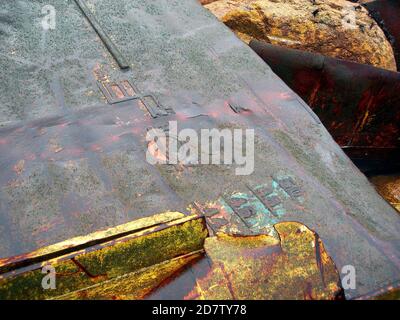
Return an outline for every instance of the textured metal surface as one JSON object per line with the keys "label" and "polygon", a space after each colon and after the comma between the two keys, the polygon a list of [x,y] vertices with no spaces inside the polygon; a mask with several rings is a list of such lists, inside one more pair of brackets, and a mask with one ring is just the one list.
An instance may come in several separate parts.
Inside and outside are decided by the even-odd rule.
{"label": "textured metal surface", "polygon": [[[265,186],[274,185],[276,195],[282,203],[276,222],[297,221],[319,234],[326,250],[340,271],[344,265],[355,265],[357,272],[357,290],[346,290],[346,297],[364,295],[400,279],[400,219],[397,212],[380,197],[334,141],[315,115],[299,96],[286,86],[259,57],[194,0],[174,1],[89,0],[86,4],[132,67],[126,71],[122,71],[73,1],[52,0],[58,13],[56,30],[43,31],[38,18],[43,2],[22,0],[17,2],[1,1],[0,63],[2,70],[0,77],[0,256],[4,258],[22,254],[55,243],[165,211],[176,211],[189,214],[194,203],[205,208],[216,202],[222,216],[236,211],[220,202],[224,199],[250,198],[239,209],[249,221],[242,228],[254,228],[248,232],[263,232],[256,224],[268,227],[274,222],[267,219],[278,204],[277,199],[269,197],[260,202],[256,195]],[[180,128],[255,128],[255,170],[251,176],[235,176],[235,165],[165,165],[153,166],[145,161],[146,144],[145,137],[148,128],[167,127],[170,120],[176,120]],[[155,118],[138,98],[110,105],[98,86],[98,82],[119,83],[126,79],[144,94],[153,96],[165,112],[160,112]],[[298,191],[288,184],[279,185],[280,178],[290,178],[301,191],[302,203],[297,200]],[[239,217],[235,214],[229,222],[232,226]],[[248,218],[247,212],[257,212]]]}

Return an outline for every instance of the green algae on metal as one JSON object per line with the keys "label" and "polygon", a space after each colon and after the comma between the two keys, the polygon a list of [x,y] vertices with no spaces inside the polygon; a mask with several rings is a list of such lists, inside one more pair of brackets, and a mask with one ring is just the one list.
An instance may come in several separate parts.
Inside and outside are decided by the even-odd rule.
{"label": "green algae on metal", "polygon": [[117,277],[68,294],[56,297],[55,299],[62,300],[112,300],[120,300],[143,299],[170,277],[177,273],[189,263],[202,257],[204,254],[203,250],[192,253],[169,260]]}
{"label": "green algae on metal", "polygon": [[[204,241],[208,234],[203,218],[196,216],[190,216],[139,231],[130,235],[84,249],[31,266],[31,271],[15,270],[0,277],[0,299],[47,299],[86,288],[95,284],[121,276],[148,267],[170,260],[176,257],[187,255],[202,249]],[[56,271],[56,290],[46,290],[42,288],[42,280],[44,276],[41,268],[46,265],[52,265]]]}

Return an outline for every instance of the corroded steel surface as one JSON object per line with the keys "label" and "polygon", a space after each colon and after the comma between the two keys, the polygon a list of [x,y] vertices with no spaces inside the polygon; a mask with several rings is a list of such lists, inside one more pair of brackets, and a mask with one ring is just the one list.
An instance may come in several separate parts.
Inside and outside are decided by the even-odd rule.
{"label": "corroded steel surface", "polygon": [[[129,63],[129,70],[121,69],[74,2],[58,0],[51,1],[58,13],[56,29],[44,31],[37,18],[43,2],[22,0],[17,2],[1,2],[0,37],[0,167],[0,258],[11,258],[53,244],[166,211],[177,211],[187,215],[196,211],[214,216],[210,227],[244,231],[250,234],[273,233],[272,225],[287,221],[296,221],[316,232],[339,271],[346,265],[353,265],[357,271],[357,288],[345,292],[348,298],[364,295],[398,281],[400,277],[400,218],[397,212],[381,198],[335,142],[305,102],[283,83],[260,58],[194,0],[170,1],[86,0],[88,7]],[[255,172],[248,176],[235,176],[236,165],[150,165],[145,158],[146,146],[145,135],[150,128],[166,127],[171,120],[177,120],[179,128],[246,128],[255,130]],[[200,266],[204,274],[207,268]]]}
{"label": "corroded steel surface", "polygon": [[96,284],[84,289],[66,294],[55,298],[59,300],[91,300],[95,299],[108,300],[131,300],[144,299],[160,286],[164,285],[171,278],[184,269],[187,265],[200,259],[204,256],[204,252],[195,252],[156,264],[147,268],[143,269],[106,281]]}
{"label": "corroded steel surface", "polygon": [[[158,297],[193,299],[343,299],[343,294],[339,274],[332,260],[327,253],[319,236],[300,223],[291,222],[279,223],[270,227],[276,231],[269,235],[258,232],[249,235],[239,230],[234,236],[219,232],[215,236],[208,238],[203,218],[194,216],[169,222],[124,236],[123,226],[108,231],[120,235],[115,241],[99,245],[90,246],[80,250],[78,245],[73,252],[34,264],[19,268],[9,262],[5,265],[14,270],[0,276],[0,299],[150,299]],[[57,273],[57,285],[55,290],[44,290],[40,284],[42,280],[41,265],[54,266]],[[196,264],[204,264],[205,260],[210,266],[196,271]],[[87,235],[98,241],[98,234]],[[192,277],[187,277],[187,271],[192,269]],[[55,250],[53,246],[45,249],[49,252]]]}
{"label": "corroded steel surface", "polygon": [[326,252],[320,239],[306,227],[298,223],[285,222],[274,226],[277,232],[277,237],[263,235],[242,237],[238,236],[229,236],[222,234],[206,239],[205,250],[211,262],[211,269],[206,276],[196,280],[197,285],[185,298],[208,299],[256,299],[260,300],[283,299],[338,299],[342,293],[339,274],[334,264]]}
{"label": "corroded steel surface", "polygon": [[400,73],[385,70],[369,66],[332,58],[318,54],[280,47],[254,40],[249,44],[292,89],[302,97],[316,113],[335,139],[345,150],[350,157],[358,161],[363,165],[362,160],[369,160],[374,163],[390,162],[399,169],[400,151],[400,102]]}

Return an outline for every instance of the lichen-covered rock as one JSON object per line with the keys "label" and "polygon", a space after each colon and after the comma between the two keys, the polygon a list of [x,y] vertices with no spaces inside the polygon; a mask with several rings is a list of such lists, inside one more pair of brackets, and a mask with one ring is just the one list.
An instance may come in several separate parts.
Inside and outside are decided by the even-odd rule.
{"label": "lichen-covered rock", "polygon": [[358,4],[343,0],[219,0],[215,1],[209,0],[201,0],[207,8],[229,27],[243,40],[247,42],[253,38],[270,42],[274,44],[307,51],[315,52],[334,57],[371,65],[391,70],[396,70],[396,65],[393,50],[384,33],[377,24],[369,15],[367,10]]}
{"label": "lichen-covered rock", "polygon": [[377,190],[382,196],[384,198],[393,206],[400,212],[400,175],[395,175],[393,176],[376,176],[371,179],[372,184],[373,183]]}

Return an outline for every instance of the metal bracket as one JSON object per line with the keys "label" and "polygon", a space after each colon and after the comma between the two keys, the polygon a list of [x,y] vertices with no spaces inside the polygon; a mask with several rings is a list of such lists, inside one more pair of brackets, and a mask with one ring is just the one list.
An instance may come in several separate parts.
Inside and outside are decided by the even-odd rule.
{"label": "metal bracket", "polygon": [[138,90],[132,83],[127,80],[123,80],[118,82],[108,83],[98,81],[98,86],[107,100],[109,104],[114,104],[135,99],[139,99],[140,97]]}
{"label": "metal bracket", "polygon": [[157,118],[161,116],[167,116],[175,113],[172,108],[168,107],[165,107],[159,104],[159,103],[155,98],[154,96],[150,95],[144,95],[140,100],[140,101],[144,106],[153,118]]}

